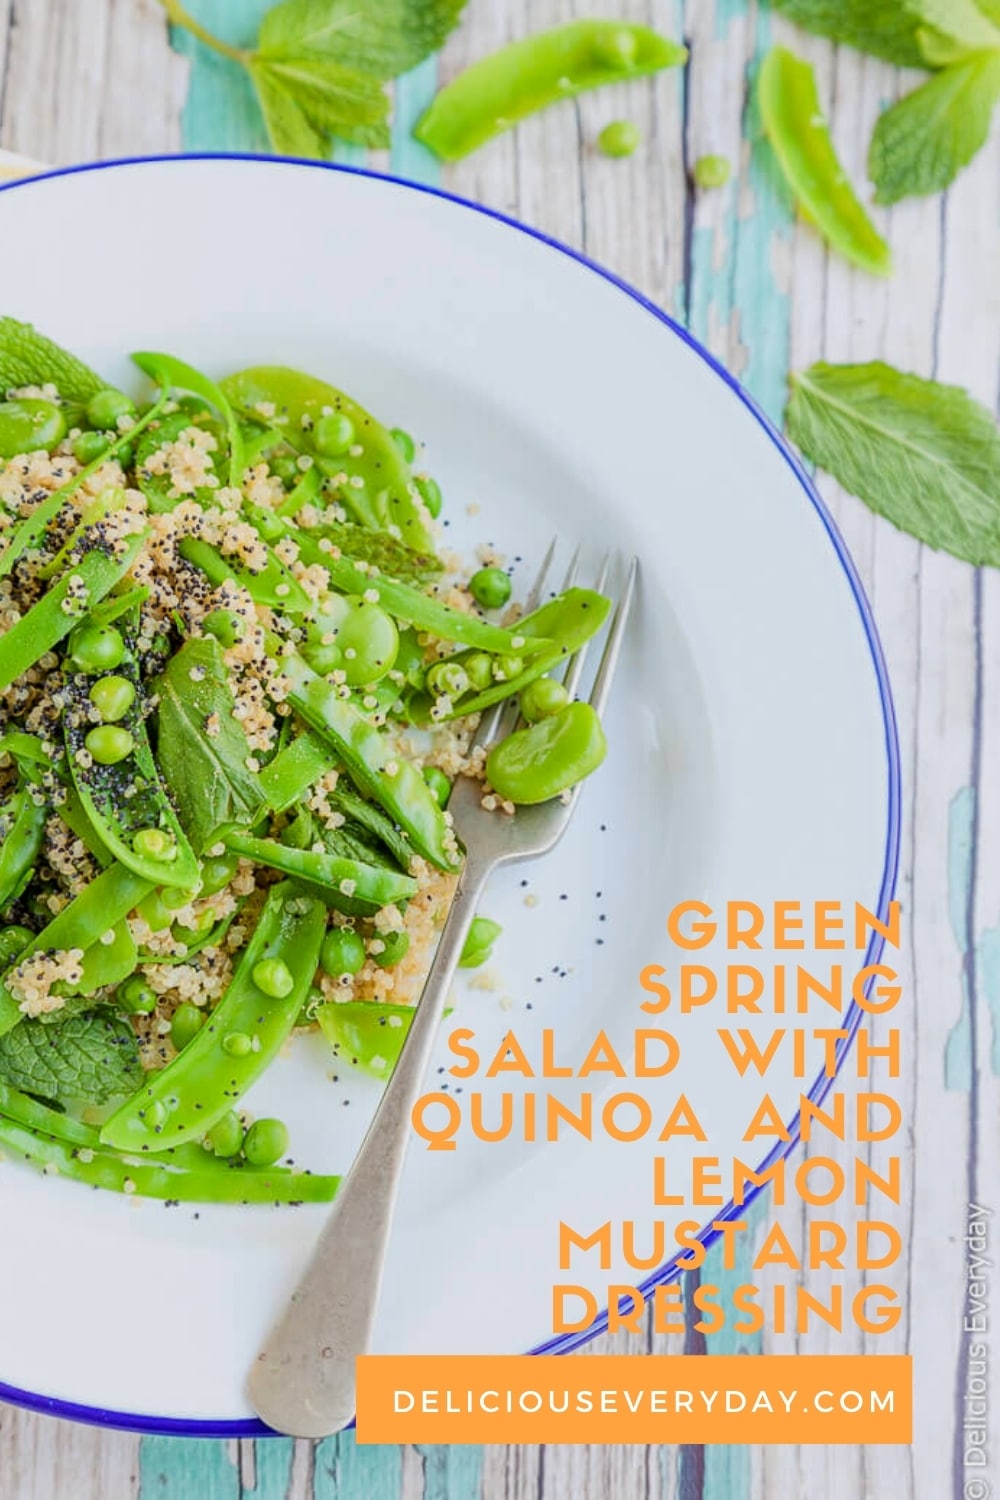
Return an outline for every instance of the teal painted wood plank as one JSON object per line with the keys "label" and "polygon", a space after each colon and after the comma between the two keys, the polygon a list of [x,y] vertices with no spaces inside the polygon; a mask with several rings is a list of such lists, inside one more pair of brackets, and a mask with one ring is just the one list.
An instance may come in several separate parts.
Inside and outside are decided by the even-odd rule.
{"label": "teal painted wood plank", "polygon": [[424,1487],[422,1500],[481,1500],[483,1481],[483,1448],[471,1445],[446,1446],[428,1445],[417,1448],[423,1460]]}
{"label": "teal painted wood plank", "polygon": [[167,1437],[146,1437],[141,1444],[139,1500],[240,1500],[241,1488],[238,1470],[231,1460],[226,1441]]}
{"label": "teal painted wood plank", "polygon": [[397,176],[426,184],[437,185],[441,179],[441,165],[435,155],[413,137],[412,130],[432,100],[437,88],[438,71],[436,58],[430,57],[395,82],[391,159],[392,172]]}
{"label": "teal painted wood plank", "polygon": [[253,1490],[243,1493],[252,1495],[254,1500],[285,1500],[291,1477],[295,1445],[292,1439],[274,1437],[255,1442],[255,1486]]}
{"label": "teal painted wood plank", "polygon": [[345,1432],[319,1443],[315,1451],[314,1474],[314,1500],[398,1500],[402,1483],[402,1450],[396,1445],[356,1445],[354,1432]]}
{"label": "teal painted wood plank", "polygon": [[[172,28],[172,39],[176,49],[191,60],[189,88],[181,120],[183,145],[186,151],[266,151],[270,148],[251,82],[243,68],[211,51],[180,28]],[[251,46],[262,18],[274,0],[241,0],[237,7],[229,0],[189,0],[189,12],[209,30],[234,46]]]}

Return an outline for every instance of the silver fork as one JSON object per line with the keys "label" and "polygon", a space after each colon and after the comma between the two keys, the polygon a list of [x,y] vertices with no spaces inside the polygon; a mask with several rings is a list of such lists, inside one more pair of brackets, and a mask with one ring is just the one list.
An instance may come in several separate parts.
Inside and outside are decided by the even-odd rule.
{"label": "silver fork", "polygon": [[[368,1351],[408,1137],[412,1107],[419,1094],[459,958],[488,876],[501,864],[540,856],[555,847],[569,823],[581,789],[578,785],[563,799],[519,808],[512,817],[482,809],[482,785],[467,778],[457,779],[448,806],[467,854],[454,898],[401,1054],[351,1169],[342,1184],[304,1274],[254,1364],[248,1381],[251,1400],[262,1419],[275,1429],[296,1436],[318,1438],[345,1428],[355,1413],[355,1357]],[[636,587],[637,560],[632,558],[589,699],[598,713],[604,712]],[[476,742],[488,746],[509,732],[517,721],[516,703],[502,703],[483,716]],[[581,680],[586,645],[569,662],[563,679],[572,696]],[[554,551],[553,541],[526,605],[536,608]],[[578,562],[575,555],[563,586],[573,583]],[[611,559],[602,568],[597,587],[604,587]]]}

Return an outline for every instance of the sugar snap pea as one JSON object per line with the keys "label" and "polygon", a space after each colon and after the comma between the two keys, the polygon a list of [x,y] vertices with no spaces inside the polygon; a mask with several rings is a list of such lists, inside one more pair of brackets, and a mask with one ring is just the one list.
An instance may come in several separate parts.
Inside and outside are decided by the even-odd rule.
{"label": "sugar snap pea", "polygon": [[287,567],[269,549],[264,567],[257,572],[239,565],[217,548],[198,538],[185,537],[178,546],[182,556],[201,570],[216,587],[228,580],[235,581],[246,588],[255,603],[278,609],[284,613],[305,613],[312,607],[312,601]]}
{"label": "sugar snap pea", "polygon": [[293,708],[321,737],[329,742],[354,782],[385,809],[405,830],[417,851],[443,870],[453,870],[461,863],[446,818],[417,769],[392,749],[390,742],[349,702],[340,698],[337,690],[312,671],[300,656],[293,654],[283,659],[282,666]]}
{"label": "sugar snap pea", "polygon": [[230,402],[218,385],[196,369],[175,357],[157,352],[137,352],[132,355],[133,362],[163,388],[173,388],[190,391],[207,401],[217,410],[224,421],[227,429],[229,456],[229,485],[238,487],[242,478],[244,467],[243,437],[238,420]]}
{"label": "sugar snap pea", "polygon": [[875,275],[889,275],[892,265],[890,248],[867,216],[838,159],[820,105],[813,67],[782,46],[774,46],[766,56],[760,70],[758,89],[762,123],[784,173],[805,213],[836,251],[863,269]]}
{"label": "sugar snap pea", "polygon": [[[96,677],[82,671],[68,676],[64,691],[68,701],[64,719],[65,738],[73,784],[84,811],[102,841],[122,864],[153,884],[192,889],[199,884],[199,869],[197,860],[161,780],[148,736],[142,703],[139,670],[135,656],[126,648],[126,655],[113,671],[136,687],[133,701],[117,727],[130,739],[130,753],[110,764],[103,763],[87,749],[93,735],[90,694]],[[159,841],[142,838],[149,831],[160,831],[165,837]]]}
{"label": "sugar snap pea", "polygon": [[[271,888],[256,927],[225,994],[199,1033],[171,1063],[147,1080],[137,1094],[123,1104],[101,1130],[102,1143],[124,1151],[159,1150],[201,1136],[232,1107],[273,1058],[293,1028],[317,967],[326,921],[325,905],[288,881]],[[282,999],[270,995],[254,980],[260,964],[272,960],[286,965],[294,982]],[[244,1055],[234,1055],[223,1047],[225,1037],[238,1033],[252,1036],[256,1046]]]}
{"label": "sugar snap pea", "polygon": [[226,846],[233,852],[280,871],[312,886],[321,887],[327,904],[350,913],[371,915],[381,907],[409,899],[417,892],[417,882],[411,878],[392,870],[312,850],[291,847],[276,840],[231,833],[225,840]]}
{"label": "sugar snap pea", "polygon": [[646,27],[614,21],[581,20],[513,42],[473,64],[446,86],[435,98],[413,133],[440,158],[451,161],[460,159],[537,110],[600,85],[625,81],[683,63],[687,50]]}
{"label": "sugar snap pea", "polygon": [[43,844],[48,809],[46,797],[28,786],[23,786],[14,797],[11,827],[0,845],[0,912],[4,911],[23,891],[30,878]]}

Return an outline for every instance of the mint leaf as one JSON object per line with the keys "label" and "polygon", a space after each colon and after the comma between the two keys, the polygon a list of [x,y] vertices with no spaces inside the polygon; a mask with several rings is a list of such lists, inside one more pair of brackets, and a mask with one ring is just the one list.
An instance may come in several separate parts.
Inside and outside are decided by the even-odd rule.
{"label": "mint leaf", "polygon": [[281,155],[328,160],[330,153],[329,141],[322,132],[316,130],[284,85],[260,61],[254,60],[248,67],[258,98],[271,144],[275,152]]}
{"label": "mint leaf", "polygon": [[0,1039],[0,1079],[25,1092],[57,1103],[82,1102],[96,1105],[135,1092],[144,1079],[136,1037],[129,1023],[106,1007],[76,1014],[61,1021],[23,1020]]}
{"label": "mint leaf", "polygon": [[810,31],[902,66],[923,67],[924,61],[917,34],[921,21],[901,0],[774,0],[775,8],[783,15]]}
{"label": "mint leaf", "polygon": [[906,8],[921,22],[968,53],[1000,47],[1000,34],[985,16],[974,0],[906,0]]}
{"label": "mint leaf", "polygon": [[976,0],[977,7],[984,16],[1000,28],[1000,0]]}
{"label": "mint leaf", "polygon": [[378,5],[369,0],[284,0],[265,15],[258,38],[259,57],[267,61],[316,53],[333,59],[342,66],[386,81],[410,69],[440,47],[459,20],[467,0],[382,0]]}
{"label": "mint leaf", "polygon": [[155,685],[159,694],[157,759],[161,775],[174,800],[182,827],[199,854],[214,842],[221,826],[235,823],[246,826],[256,815],[262,800],[255,777],[245,766],[250,751],[242,725],[233,715],[234,701],[228,685],[221,648],[214,638],[208,636],[189,639],[173,657]]}
{"label": "mint leaf", "polygon": [[869,174],[876,187],[876,203],[892,204],[907,196],[933,193],[944,189],[978,152],[988,136],[993,108],[1000,94],[1000,51],[977,54],[942,71],[880,115],[869,150]]}
{"label": "mint leaf", "polygon": [[81,361],[27,324],[10,317],[0,317],[0,399],[9,389],[52,382],[65,400],[84,403],[97,391],[103,388],[107,383]]}
{"label": "mint leaf", "polygon": [[821,363],[792,378],[786,421],[788,433],[803,453],[900,530],[972,564],[1000,566],[1000,434],[991,414],[961,389],[900,372],[881,362],[838,366]]}
{"label": "mint leaf", "polygon": [[363,136],[362,144],[388,146],[390,134],[388,122],[389,100],[382,84],[372,77],[345,67],[327,57],[304,55],[272,59],[266,65],[266,71],[273,82],[291,96],[314,130],[324,135],[334,134],[355,140]]}

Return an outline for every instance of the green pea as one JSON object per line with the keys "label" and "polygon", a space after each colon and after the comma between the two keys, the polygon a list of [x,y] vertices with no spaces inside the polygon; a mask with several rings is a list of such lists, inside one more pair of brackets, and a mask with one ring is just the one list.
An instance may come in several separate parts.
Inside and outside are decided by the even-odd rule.
{"label": "green pea", "polygon": [[238,867],[238,855],[227,853],[222,855],[206,857],[202,863],[201,870],[202,880],[200,894],[210,895],[222,890],[230,883]]}
{"label": "green pea", "polygon": [[179,1053],[200,1031],[205,1019],[203,1013],[195,1006],[188,1002],[182,1002],[174,1012],[171,1022],[171,1042]]}
{"label": "green pea", "polygon": [[604,155],[614,158],[623,158],[633,154],[642,139],[636,124],[626,120],[618,120],[610,123],[602,129],[598,137],[598,146]]}
{"label": "green pea", "polygon": [[132,847],[137,854],[145,858],[150,858],[161,861],[169,861],[176,858],[177,850],[175,838],[169,831],[153,827],[138,830],[132,840]]}
{"label": "green pea", "polygon": [[124,981],[116,990],[116,999],[121,1009],[131,1014],[151,1014],[156,1008],[158,996],[141,974],[134,974]]}
{"label": "green pea", "polygon": [[598,59],[611,66],[628,69],[634,65],[638,50],[638,43],[634,34],[623,26],[621,29],[599,35],[594,40],[594,52]]}
{"label": "green pea", "polygon": [[724,155],[710,154],[700,157],[695,164],[693,174],[696,185],[705,189],[721,187],[729,181],[731,173],[731,164]]}
{"label": "green pea", "polygon": [[21,453],[44,449],[50,451],[61,442],[66,432],[66,422],[62,409],[53,402],[39,398],[20,398],[0,403],[0,458],[7,459]]}
{"label": "green pea", "polygon": [[604,759],[607,746],[599,717],[588,703],[574,702],[525,729],[515,731],[499,742],[489,753],[486,764],[488,781],[499,795],[517,804],[533,804],[547,801],[574,785],[595,770]]}
{"label": "green pea", "polygon": [[110,447],[111,441],[106,433],[98,431],[84,431],[73,441],[73,454],[84,467],[95,460]]}
{"label": "green pea", "polygon": [[243,1140],[243,1153],[248,1163],[255,1166],[266,1167],[275,1165],[288,1150],[289,1142],[289,1134],[286,1126],[281,1120],[274,1118],[266,1118],[255,1121],[249,1128]]}
{"label": "green pea", "polygon": [[111,725],[103,725],[90,730],[85,738],[85,745],[95,761],[103,765],[111,765],[119,763],[131,754],[134,748],[134,740],[130,731]]}
{"label": "green pea", "polygon": [[248,1056],[253,1050],[252,1038],[246,1033],[238,1032],[226,1034],[222,1039],[221,1045],[224,1052],[231,1056],[240,1057]]}
{"label": "green pea", "polygon": [[343,413],[335,412],[320,417],[316,423],[313,432],[313,443],[318,453],[325,457],[336,457],[346,452],[355,441],[355,427],[350,418]]}
{"label": "green pea", "polygon": [[120,632],[113,625],[98,625],[87,623],[76,628],[69,637],[69,651],[71,663],[77,670],[94,673],[110,671],[120,666],[125,654],[125,642]]}
{"label": "green pea", "polygon": [[126,442],[117,448],[115,456],[118,462],[123,469],[127,469],[131,466],[134,456],[134,451],[132,443]]}
{"label": "green pea", "polygon": [[372,955],[375,963],[380,967],[387,969],[396,966],[406,955],[410,946],[410,937],[406,931],[395,931],[380,935],[384,946],[382,951]]}
{"label": "green pea", "polygon": [[404,459],[407,463],[413,463],[416,453],[416,445],[411,435],[403,429],[397,428],[391,428],[390,434]]}
{"label": "green pea", "polygon": [[470,579],[469,587],[475,601],[484,609],[497,609],[507,603],[511,595],[511,581],[508,573],[502,568],[491,566],[478,570]]}
{"label": "green pea", "polygon": [[477,691],[481,691],[491,686],[493,679],[493,660],[486,652],[474,652],[462,658],[462,664],[466,672],[471,687]]}
{"label": "green pea", "polygon": [[128,678],[112,675],[103,678],[93,684],[88,695],[91,702],[98,711],[105,722],[115,722],[125,717],[133,705],[136,694],[135,686]]}
{"label": "green pea", "polygon": [[512,655],[500,655],[496,661],[496,676],[499,681],[509,681],[518,676],[524,669],[524,661],[520,656]]}
{"label": "green pea", "polygon": [[14,924],[0,930],[0,966],[5,968],[12,964],[24,950],[34,940],[34,935],[27,927]]}
{"label": "green pea", "polygon": [[282,959],[264,959],[256,964],[252,972],[253,983],[269,998],[280,999],[286,997],[294,987],[294,977]]}
{"label": "green pea", "polygon": [[469,679],[464,667],[458,662],[445,659],[436,663],[427,672],[426,682],[428,691],[435,696],[446,696],[454,700],[468,690]]}
{"label": "green pea", "polygon": [[244,1132],[242,1122],[235,1111],[230,1110],[217,1121],[208,1132],[205,1138],[205,1144],[218,1158],[233,1158],[240,1153],[243,1143]]}
{"label": "green pea", "polygon": [[109,387],[96,392],[87,403],[86,412],[88,422],[92,428],[108,430],[117,428],[118,419],[123,416],[136,416],[136,404],[122,391]]}
{"label": "green pea", "polygon": [[446,807],[452,791],[452,783],[446,774],[436,766],[425,765],[422,772],[423,778],[441,809]]}
{"label": "green pea", "polygon": [[532,723],[550,716],[566,706],[569,700],[568,692],[562,683],[552,678],[541,677],[526,685],[520,695],[520,711],[527,722]]}
{"label": "green pea", "polygon": [[230,610],[218,609],[209,613],[202,622],[203,629],[217,640],[224,649],[228,649],[244,639],[246,632],[246,622],[240,617]]}
{"label": "green pea", "polygon": [[442,496],[440,488],[436,481],[428,476],[417,476],[414,481],[419,494],[432,518],[437,518],[440,514],[442,507]]}
{"label": "green pea", "polygon": [[277,477],[285,487],[292,487],[302,475],[298,467],[296,456],[290,453],[277,455],[269,460],[269,466],[271,473]]}
{"label": "green pea", "polygon": [[163,900],[163,891],[154,889],[138,903],[137,910],[152,931],[159,932],[170,926],[172,919],[172,913]]}
{"label": "green pea", "polygon": [[502,926],[490,919],[476,916],[473,921],[465,941],[459,961],[459,967],[466,968],[481,967],[491,956],[493,944],[502,932]]}
{"label": "green pea", "polygon": [[356,931],[348,926],[330,929],[323,943],[320,956],[320,964],[325,973],[334,978],[344,974],[356,975],[363,966],[366,955],[364,941]]}
{"label": "green pea", "polygon": [[190,904],[201,891],[185,890],[178,887],[166,887],[159,893],[164,907],[171,911],[177,911]]}

